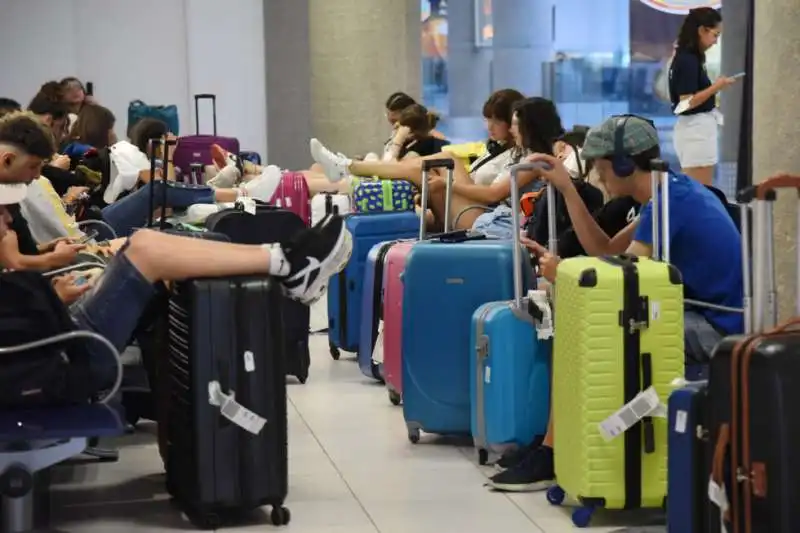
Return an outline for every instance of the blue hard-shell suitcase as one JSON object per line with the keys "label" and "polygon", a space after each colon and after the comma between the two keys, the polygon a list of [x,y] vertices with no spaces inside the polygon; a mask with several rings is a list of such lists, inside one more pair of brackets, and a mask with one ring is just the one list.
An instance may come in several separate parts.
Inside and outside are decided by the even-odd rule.
{"label": "blue hard-shell suitcase", "polygon": [[470,359],[473,352],[468,335],[473,312],[484,303],[511,299],[513,295],[513,259],[512,242],[487,239],[455,243],[435,239],[416,244],[409,253],[403,277],[404,290],[402,327],[403,408],[410,442],[418,442],[421,430],[431,433],[468,435],[471,429],[470,386]]}
{"label": "blue hard-shell suitcase", "polygon": [[[668,402],[668,468],[667,527],[668,533],[703,533],[708,531],[711,507],[707,494],[710,471],[710,451],[708,444],[706,416],[708,398],[707,381],[690,383],[674,391],[670,396]],[[719,518],[718,508],[716,513]]]}
{"label": "blue hard-shell suitcase", "polygon": [[357,361],[362,374],[379,381],[383,381],[380,366],[373,361],[373,352],[377,338],[382,309],[383,291],[383,270],[384,261],[389,249],[396,241],[378,243],[369,250],[365,267],[361,307],[361,316],[360,339],[358,348]]}
{"label": "blue hard-shell suitcase", "polygon": [[361,321],[361,308],[364,268],[369,250],[378,243],[395,239],[412,238],[419,234],[419,218],[413,210],[405,212],[389,212],[366,214],[350,214],[344,216],[346,226],[352,235],[353,247],[352,254],[347,266],[336,278],[331,280],[328,290],[329,344],[332,357],[338,359],[340,350],[351,352],[358,352]]}
{"label": "blue hard-shell suitcase", "polygon": [[527,445],[537,436],[545,434],[549,418],[550,398],[550,359],[552,340],[538,340],[535,320],[527,308],[527,299],[519,309],[513,301],[492,302],[482,305],[473,313],[470,342],[473,354],[470,358],[471,383],[471,427],[474,444],[478,451],[480,464],[486,464],[490,450],[501,451],[498,447],[509,445],[519,447]]}

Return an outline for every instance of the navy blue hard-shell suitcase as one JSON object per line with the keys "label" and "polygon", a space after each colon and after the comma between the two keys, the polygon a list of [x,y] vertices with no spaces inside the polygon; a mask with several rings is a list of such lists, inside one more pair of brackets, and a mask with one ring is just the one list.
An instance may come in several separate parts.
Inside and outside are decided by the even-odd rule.
{"label": "navy blue hard-shell suitcase", "polygon": [[[552,347],[552,338],[538,339],[537,327],[545,318],[544,314],[522,291],[531,275],[525,268],[519,232],[515,232],[513,241],[514,261],[514,295],[511,301],[504,299],[483,304],[473,313],[470,341],[472,352],[470,360],[471,429],[480,464],[486,464],[490,451],[498,451],[509,446],[521,447],[529,444],[534,438],[545,434],[550,414],[550,358]],[[520,213],[516,182],[517,172],[535,168],[534,164],[522,164],[512,167],[512,203],[514,224],[519,227]],[[556,254],[556,240],[552,239],[549,246],[551,253]],[[547,191],[552,198],[553,188]]]}
{"label": "navy blue hard-shell suitcase", "polygon": [[707,494],[710,471],[710,451],[708,447],[707,405],[708,399],[708,389],[706,381],[692,382],[674,391],[670,396],[668,402],[668,472],[667,519],[668,533],[704,533],[708,531],[710,504]]}
{"label": "navy blue hard-shell suitcase", "polygon": [[365,266],[369,251],[374,245],[384,241],[415,237],[419,230],[419,218],[414,211],[404,212],[356,213],[344,215],[345,223],[352,236],[353,246],[352,254],[346,268],[330,281],[328,290],[329,344],[332,357],[338,359],[341,351],[357,352],[360,339],[362,290]]}
{"label": "navy blue hard-shell suitcase", "polygon": [[360,339],[358,348],[357,361],[362,374],[368,377],[383,382],[380,366],[373,361],[373,352],[378,335],[382,309],[383,281],[384,260],[389,249],[396,241],[388,241],[376,245],[369,251],[365,267],[361,307]]}

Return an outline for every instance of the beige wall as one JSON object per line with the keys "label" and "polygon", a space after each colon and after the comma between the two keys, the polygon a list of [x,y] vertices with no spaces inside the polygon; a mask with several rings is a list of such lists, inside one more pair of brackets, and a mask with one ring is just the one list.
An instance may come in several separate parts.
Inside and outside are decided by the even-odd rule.
{"label": "beige wall", "polygon": [[[797,66],[800,55],[800,40],[797,36],[797,29],[800,25],[800,3],[796,0],[756,0],[755,5],[755,52],[753,157],[754,181],[758,182],[778,172],[800,173],[800,106],[797,101],[800,90],[800,70]],[[775,211],[775,242],[779,308],[779,318],[784,319],[793,315],[797,291],[796,281],[797,213],[798,198],[795,193],[783,192],[779,196]]]}
{"label": "beige wall", "polygon": [[399,89],[419,98],[421,89],[421,17],[419,0],[309,0],[309,11],[311,94],[311,133],[335,150],[354,155],[380,150],[382,141],[390,136],[388,126],[383,117],[385,99]]}

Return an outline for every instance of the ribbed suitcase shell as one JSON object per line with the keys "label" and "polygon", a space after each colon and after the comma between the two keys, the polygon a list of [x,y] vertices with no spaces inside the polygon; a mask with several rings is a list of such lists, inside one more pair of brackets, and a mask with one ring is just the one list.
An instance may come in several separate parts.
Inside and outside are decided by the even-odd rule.
{"label": "ribbed suitcase shell", "polygon": [[[287,410],[281,317],[281,291],[270,278],[246,277],[192,280],[174,284],[168,312],[168,370],[165,375],[169,402],[166,469],[168,490],[184,508],[192,522],[201,527],[218,527],[221,513],[248,511],[264,505],[282,506],[288,491]],[[209,384],[212,380],[219,382],[224,393],[234,391],[237,402],[267,420],[260,434],[253,435],[222,417],[218,408],[209,404]]]}
{"label": "ribbed suitcase shell", "polygon": [[365,268],[364,285],[362,293],[360,337],[357,360],[361,373],[365,376],[378,381],[383,381],[380,366],[373,361],[373,351],[376,343],[380,320],[382,319],[383,284],[384,263],[386,254],[395,241],[390,241],[377,244],[369,251]]}
{"label": "ribbed suitcase shell", "polygon": [[403,298],[403,274],[408,254],[416,241],[403,241],[392,246],[387,253],[385,261],[383,314],[384,320],[384,351],[383,374],[391,403],[399,405],[402,400],[402,320]]}
{"label": "ribbed suitcase shell", "polygon": [[[653,418],[655,453],[644,453],[642,423],[609,442],[603,440],[598,425],[632,399],[643,385],[639,372],[643,353],[651,354],[653,384],[662,402],[666,402],[672,388],[671,381],[684,375],[683,291],[679,272],[669,265],[644,258],[636,258],[636,275],[628,278],[621,267],[602,258],[580,257],[562,261],[558,268],[555,304],[555,335],[553,365],[553,399],[555,427],[555,470],[559,485],[570,496],[580,499],[590,506],[614,509],[661,507],[666,496],[667,480],[667,427],[664,418]],[[644,310],[650,322],[639,334],[639,353],[625,353],[629,316]],[[643,300],[638,299],[634,310],[626,302],[626,281],[637,282],[639,295],[648,303],[642,308]]]}

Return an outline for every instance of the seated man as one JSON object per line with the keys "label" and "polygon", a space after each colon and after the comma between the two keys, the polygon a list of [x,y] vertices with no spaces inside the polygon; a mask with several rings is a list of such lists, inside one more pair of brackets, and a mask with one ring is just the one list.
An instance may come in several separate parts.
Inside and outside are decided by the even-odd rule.
{"label": "seated man", "polygon": [[[650,122],[637,117],[613,117],[589,132],[583,152],[583,157],[594,161],[601,181],[611,195],[630,196],[643,206],[639,218],[611,238],[605,234],[577,197],[568,174],[560,162],[549,155],[533,154],[529,160],[548,162],[554,170],[541,173],[543,177],[562,191],[576,232],[588,254],[595,255],[626,253],[638,256],[651,256],[653,241],[650,162],[660,157],[657,131]],[[741,308],[743,304],[743,278],[740,234],[725,207],[713,192],[686,175],[670,172],[669,197],[671,261],[682,273],[686,298],[729,307]],[[684,316],[686,364],[706,363],[714,347],[723,336],[743,332],[742,314],[687,307]],[[548,433],[540,446],[534,445],[517,464],[492,478],[489,485],[498,490],[515,491],[541,490],[553,483],[555,477],[553,458],[553,421],[551,417]],[[559,260],[535,242],[530,245],[539,256],[543,274],[553,283],[557,283],[556,268]],[[633,165],[633,173],[627,176],[617,176],[612,160],[615,156],[628,159]],[[621,133],[623,147],[616,146],[616,140]]]}
{"label": "seated man", "polygon": [[[69,309],[70,315],[79,328],[96,332],[106,337],[120,350],[124,349],[142,314],[155,293],[157,282],[190,278],[259,274],[271,275],[281,279],[287,296],[309,305],[321,297],[331,276],[344,268],[352,248],[352,240],[339,216],[328,216],[311,229],[304,230],[287,242],[258,246],[230,244],[176,236],[147,230],[137,231],[109,264],[100,282],[92,286],[73,276],[62,276],[49,281],[33,273],[27,277],[30,281],[24,289],[28,295],[52,290]],[[27,184],[39,174],[42,164],[55,150],[51,134],[34,118],[27,114],[19,113],[0,118],[0,240],[8,230],[9,217],[6,206],[20,203],[27,191]],[[116,362],[110,362],[104,353],[99,353],[91,368],[94,385],[98,390],[112,385],[116,375]],[[22,331],[17,335],[2,335],[6,343],[34,341],[20,337]]]}

